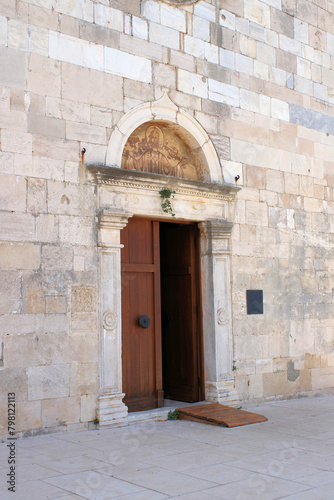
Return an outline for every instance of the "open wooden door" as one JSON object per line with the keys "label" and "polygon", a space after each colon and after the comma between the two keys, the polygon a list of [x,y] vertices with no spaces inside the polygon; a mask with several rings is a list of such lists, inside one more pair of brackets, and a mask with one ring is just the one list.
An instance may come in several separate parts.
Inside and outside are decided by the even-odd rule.
{"label": "open wooden door", "polygon": [[[159,236],[159,223],[146,219],[132,218],[121,233],[121,243],[125,246],[122,250],[122,366],[124,401],[130,411],[136,411],[154,408],[162,405],[163,394],[162,389],[161,346],[160,273]],[[149,326],[147,320],[143,316],[149,317]]]}
{"label": "open wooden door", "polygon": [[163,385],[165,398],[187,402],[198,402],[200,397],[199,328],[196,286],[196,250],[195,245],[196,229],[195,225],[160,223],[161,287],[162,331],[163,371]]}

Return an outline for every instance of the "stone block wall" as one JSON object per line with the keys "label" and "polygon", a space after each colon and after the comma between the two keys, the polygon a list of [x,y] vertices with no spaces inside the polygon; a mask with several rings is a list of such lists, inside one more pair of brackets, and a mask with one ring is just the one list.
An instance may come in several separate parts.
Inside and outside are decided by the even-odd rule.
{"label": "stone block wall", "polygon": [[[333,321],[334,260],[333,246],[334,230],[334,28],[334,3],[330,0],[209,0],[178,8],[157,0],[0,0],[0,338],[1,420],[4,433],[7,390],[15,390],[19,406],[17,430],[23,432],[60,426],[81,427],[95,419],[98,388],[96,201],[95,187],[84,182],[81,166],[81,150],[85,148],[85,164],[104,164],[110,135],[123,115],[138,104],[154,100],[167,91],[171,99],[199,121],[208,133],[221,160],[225,182],[232,183],[238,174],[240,190],[235,206],[232,255],[232,298],[235,380],[241,400],[281,397],[334,390],[334,330]],[[246,292],[249,288],[264,290],[264,315],[246,316]]]}

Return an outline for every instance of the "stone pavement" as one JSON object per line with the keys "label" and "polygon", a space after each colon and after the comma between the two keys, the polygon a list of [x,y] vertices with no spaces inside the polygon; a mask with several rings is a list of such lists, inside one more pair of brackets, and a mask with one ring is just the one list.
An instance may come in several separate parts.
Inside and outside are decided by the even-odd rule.
{"label": "stone pavement", "polygon": [[303,399],[244,406],[244,408],[268,416],[268,422],[230,429],[183,421],[170,421],[136,424],[121,428],[48,435],[18,439],[16,446],[17,470],[17,492],[13,493],[7,490],[6,475],[9,471],[7,442],[0,445],[0,499],[31,500],[58,499],[65,500],[80,499],[103,500],[111,499],[156,500],[170,498],[205,500],[220,498],[230,500],[266,500],[282,498],[293,500],[332,500],[334,496],[334,395],[309,399]]}

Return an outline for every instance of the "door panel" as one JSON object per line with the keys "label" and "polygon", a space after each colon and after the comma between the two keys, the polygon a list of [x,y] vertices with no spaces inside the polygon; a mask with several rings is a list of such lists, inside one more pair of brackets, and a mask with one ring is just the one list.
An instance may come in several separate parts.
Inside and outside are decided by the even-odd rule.
{"label": "door panel", "polygon": [[190,402],[199,401],[198,329],[197,312],[196,283],[195,227],[193,225],[161,224],[161,291],[162,325],[163,377],[163,385],[166,398]]}
{"label": "door panel", "polygon": [[[159,407],[162,396],[161,363],[160,292],[159,228],[159,224],[145,219],[131,219],[123,231],[121,241],[124,246],[122,250],[122,361],[124,401],[130,411],[135,411]],[[148,328],[142,328],[137,321],[143,315],[147,315],[150,319],[150,324]]]}

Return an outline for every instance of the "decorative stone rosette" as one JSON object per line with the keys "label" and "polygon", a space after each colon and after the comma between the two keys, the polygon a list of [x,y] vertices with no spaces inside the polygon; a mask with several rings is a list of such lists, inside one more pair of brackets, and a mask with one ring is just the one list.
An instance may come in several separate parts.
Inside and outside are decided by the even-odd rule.
{"label": "decorative stone rosette", "polygon": [[225,309],[221,308],[217,310],[217,321],[219,325],[226,325],[228,321],[228,317],[226,312]]}
{"label": "decorative stone rosette", "polygon": [[116,313],[111,311],[105,311],[102,318],[102,324],[104,329],[108,330],[112,330],[115,328],[116,328],[118,322],[118,318]]}

